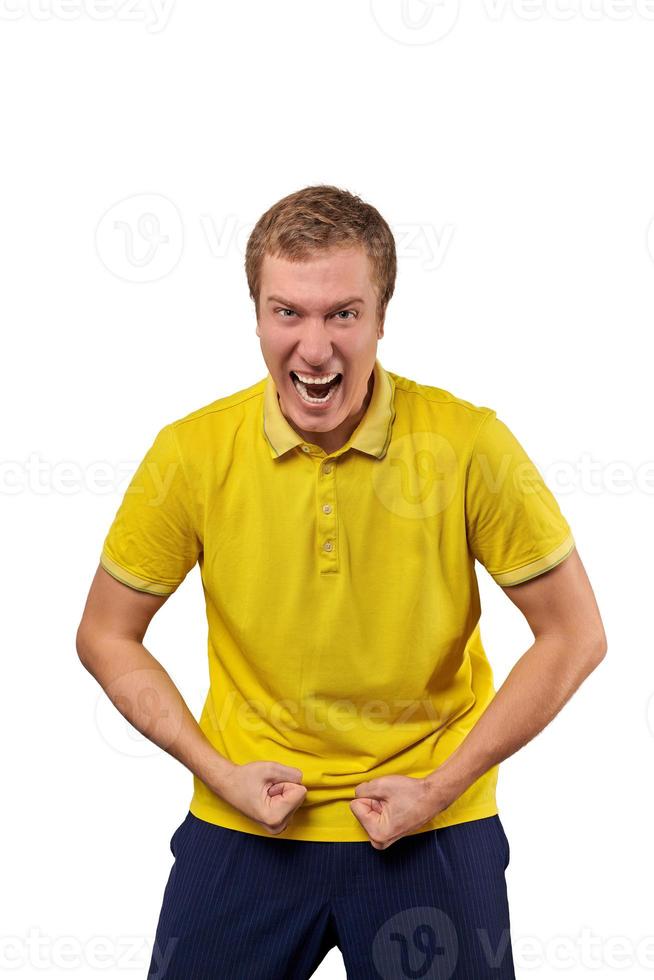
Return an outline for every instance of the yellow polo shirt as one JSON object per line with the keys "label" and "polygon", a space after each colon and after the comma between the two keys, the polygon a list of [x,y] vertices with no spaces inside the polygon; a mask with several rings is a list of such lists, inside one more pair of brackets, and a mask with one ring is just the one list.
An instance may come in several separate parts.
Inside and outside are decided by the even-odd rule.
{"label": "yellow polo shirt", "polygon": [[[283,416],[271,376],[169,423],[159,431],[133,477],[103,544],[100,562],[110,574],[135,589],[156,594],[172,594],[198,561],[206,603],[210,686],[198,724],[216,750],[237,764],[267,759],[301,768],[308,793],[281,838],[326,841],[367,841],[367,835],[349,808],[357,784],[389,773],[423,778],[444,762],[466,736],[494,696],[493,674],[479,634],[480,605],[475,560],[502,586],[520,583],[560,563],[575,547],[571,531],[555,499],[517,439],[493,410],[386,370],[376,361],[371,402],[348,442],[331,454],[302,439]],[[416,833],[496,814],[497,765]],[[199,818],[233,829],[266,836],[264,829],[218,797],[195,776],[190,811]]]}

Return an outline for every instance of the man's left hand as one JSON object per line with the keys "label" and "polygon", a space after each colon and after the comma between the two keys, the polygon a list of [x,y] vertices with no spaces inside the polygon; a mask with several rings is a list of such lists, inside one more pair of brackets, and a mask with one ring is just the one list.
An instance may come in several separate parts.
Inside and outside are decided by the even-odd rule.
{"label": "man's left hand", "polygon": [[440,799],[435,784],[423,778],[414,778],[401,775],[389,775],[358,784],[355,789],[355,799],[350,801],[350,808],[365,830],[373,846],[377,849],[385,849],[401,837],[418,829],[446,807]]}

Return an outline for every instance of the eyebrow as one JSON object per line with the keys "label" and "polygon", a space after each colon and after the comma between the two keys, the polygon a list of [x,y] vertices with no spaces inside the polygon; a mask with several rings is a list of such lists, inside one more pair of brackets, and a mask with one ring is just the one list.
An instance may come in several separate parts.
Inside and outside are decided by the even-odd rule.
{"label": "eyebrow", "polygon": [[[362,304],[365,302],[362,298],[356,297],[350,297],[333,305],[330,309],[339,309],[359,303]],[[280,302],[285,308],[294,309],[300,309],[299,305],[286,300],[281,297],[271,295],[267,297],[267,302]]]}

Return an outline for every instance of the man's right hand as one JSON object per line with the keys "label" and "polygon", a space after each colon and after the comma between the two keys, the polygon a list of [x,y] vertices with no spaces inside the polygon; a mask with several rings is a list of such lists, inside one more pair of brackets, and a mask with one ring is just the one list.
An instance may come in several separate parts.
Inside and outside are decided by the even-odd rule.
{"label": "man's right hand", "polygon": [[240,765],[234,764],[220,779],[220,783],[216,790],[219,795],[243,814],[259,823],[269,834],[276,835],[285,830],[295,811],[302,805],[308,790],[301,784],[302,772],[299,768],[286,766],[272,761],[258,761]]}

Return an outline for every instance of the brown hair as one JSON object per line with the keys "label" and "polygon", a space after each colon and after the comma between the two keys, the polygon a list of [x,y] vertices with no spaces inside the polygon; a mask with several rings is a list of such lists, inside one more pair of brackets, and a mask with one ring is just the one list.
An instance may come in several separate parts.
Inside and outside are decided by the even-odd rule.
{"label": "brown hair", "polygon": [[258,316],[261,271],[264,255],[278,256],[294,261],[307,260],[314,252],[336,247],[363,246],[372,266],[372,276],[378,297],[377,315],[382,319],[394,291],[397,262],[394,238],[388,224],[376,209],[348,191],[329,185],[318,185],[304,188],[283,198],[266,211],[258,220],[248,240],[245,261],[246,274],[250,293]]}

